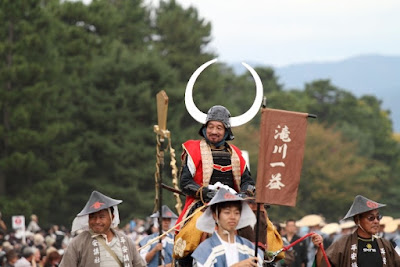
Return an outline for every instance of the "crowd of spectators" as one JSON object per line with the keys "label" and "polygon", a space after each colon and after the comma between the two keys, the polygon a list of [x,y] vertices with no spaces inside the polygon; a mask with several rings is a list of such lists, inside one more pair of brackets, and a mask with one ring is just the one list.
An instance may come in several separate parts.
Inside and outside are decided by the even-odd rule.
{"label": "crowd of spectators", "polygon": [[[39,267],[54,267],[58,265],[69,242],[72,237],[69,231],[65,226],[53,225],[47,229],[40,227],[39,221],[37,216],[33,214],[26,229],[12,229],[8,228],[2,219],[0,214],[0,267],[26,267],[30,266]],[[158,231],[157,221],[151,218],[144,219],[133,219],[120,230],[129,236],[138,247],[140,240],[146,236]]]}
{"label": "crowd of spectators", "polygon": [[[38,219],[36,215],[32,215],[26,230],[21,229],[17,230],[8,228],[2,219],[0,214],[0,267],[26,267],[30,266],[39,267],[54,267],[58,265],[69,242],[72,237],[68,229],[63,226],[54,225],[47,229],[41,228]],[[324,236],[324,245],[327,249],[331,243],[342,235],[352,232],[356,226],[353,221],[326,223],[323,217],[319,215],[308,215],[297,221],[291,220],[281,223],[274,223],[282,236],[290,242],[303,236],[310,232],[317,232]],[[157,220],[149,217],[145,219],[134,219],[118,230],[126,233],[139,248],[139,242],[145,237],[159,231]],[[302,267],[311,266],[313,261],[315,250],[311,241],[307,240],[295,246],[293,254],[296,258],[289,265],[281,264],[280,266]],[[386,238],[391,241],[394,247],[400,247],[400,220],[388,216],[384,216],[380,223],[382,228],[379,234],[381,238]],[[295,234],[295,239],[292,239]]]}

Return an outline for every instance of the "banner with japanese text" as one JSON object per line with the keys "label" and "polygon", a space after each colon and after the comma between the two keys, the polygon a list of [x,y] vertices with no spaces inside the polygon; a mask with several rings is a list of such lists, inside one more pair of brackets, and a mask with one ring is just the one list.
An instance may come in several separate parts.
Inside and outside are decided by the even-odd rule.
{"label": "banner with japanese text", "polygon": [[304,153],[307,125],[307,113],[292,112],[283,110],[271,109],[262,109],[262,113],[260,129],[260,139],[259,156],[256,189],[256,202],[261,203],[282,205],[289,206],[295,206],[300,179]]}

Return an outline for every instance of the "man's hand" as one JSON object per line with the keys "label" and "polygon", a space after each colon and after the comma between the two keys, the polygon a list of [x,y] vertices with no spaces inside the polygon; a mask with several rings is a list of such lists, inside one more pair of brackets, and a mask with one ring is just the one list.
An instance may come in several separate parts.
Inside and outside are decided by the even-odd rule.
{"label": "man's hand", "polygon": [[205,202],[209,202],[215,195],[217,191],[215,190],[210,189],[207,187],[203,187],[202,192],[203,201]]}
{"label": "man's hand", "polygon": [[162,243],[159,242],[159,244],[158,242],[154,248],[155,251],[157,252],[162,250],[163,248]]}
{"label": "man's hand", "polygon": [[255,194],[256,189],[255,186],[251,185],[248,185],[245,189],[245,193],[249,196],[254,196]]}
{"label": "man's hand", "polygon": [[323,254],[320,245],[322,244],[323,246],[323,239],[321,235],[315,233],[311,236],[313,244],[318,248],[317,250],[316,259],[315,263],[317,267],[321,266],[322,258],[323,258]]}
{"label": "man's hand", "polygon": [[314,233],[316,234],[314,234],[311,236],[313,244],[318,247],[319,247],[320,244],[322,244],[323,240],[322,236],[318,234]]}
{"label": "man's hand", "polygon": [[146,254],[145,259],[146,263],[150,263],[150,262],[154,257],[157,253],[163,249],[162,243],[160,242],[158,243]]}
{"label": "man's hand", "polygon": [[220,190],[218,189],[223,188],[227,190],[231,193],[233,194],[237,194],[237,192],[232,188],[227,185],[223,184],[222,183],[218,181],[217,183],[216,181],[216,183],[212,185],[208,185],[208,188],[214,190]]}

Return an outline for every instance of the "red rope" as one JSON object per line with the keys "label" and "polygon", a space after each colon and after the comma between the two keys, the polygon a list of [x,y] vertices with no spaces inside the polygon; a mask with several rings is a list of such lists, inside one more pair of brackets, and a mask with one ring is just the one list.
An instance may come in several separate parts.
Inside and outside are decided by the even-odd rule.
{"label": "red rope", "polygon": [[297,240],[287,246],[283,247],[283,251],[286,251],[292,247],[305,239],[310,236],[314,234],[314,232],[310,232],[312,233],[309,233]]}
{"label": "red rope", "polygon": [[328,267],[331,267],[330,263],[325,251],[322,243],[318,246],[320,247],[323,254],[323,255]]}
{"label": "red rope", "polygon": [[[316,233],[312,232],[310,233],[309,233],[297,240],[287,246],[283,247],[283,251],[286,251],[295,245],[307,238]],[[331,267],[327,256],[322,243],[319,246],[323,254],[323,255],[328,267]]]}

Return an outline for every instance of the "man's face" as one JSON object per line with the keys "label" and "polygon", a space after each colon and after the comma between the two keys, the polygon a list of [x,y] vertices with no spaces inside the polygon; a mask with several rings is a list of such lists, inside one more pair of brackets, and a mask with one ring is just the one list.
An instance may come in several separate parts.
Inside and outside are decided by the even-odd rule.
{"label": "man's face", "polygon": [[287,223],[286,221],[286,225],[285,229],[288,234],[295,234],[297,232],[297,228],[294,221],[288,221]]}
{"label": "man's face", "polygon": [[[237,206],[231,206],[230,207],[222,208],[219,214],[218,215],[219,224],[222,228],[231,232],[235,231],[236,228],[239,222],[241,215],[241,213]],[[216,214],[213,215],[216,216]]]}
{"label": "man's face", "polygon": [[223,123],[219,121],[210,121],[207,123],[206,134],[207,138],[211,143],[215,144],[221,141],[222,141],[226,131]]}
{"label": "man's face", "polygon": [[378,233],[379,231],[379,221],[378,217],[380,217],[379,211],[376,209],[371,211],[360,214],[360,224],[361,226],[368,234],[373,235]]}
{"label": "man's face", "polygon": [[162,218],[162,230],[166,231],[169,230],[171,222],[171,218]]}
{"label": "man's face", "polygon": [[89,226],[92,231],[97,234],[106,234],[110,229],[111,224],[112,220],[109,213],[108,209],[104,209],[95,213],[89,214]]}
{"label": "man's face", "polygon": [[18,256],[14,256],[16,257],[11,258],[8,262],[11,264],[15,264],[18,260]]}
{"label": "man's face", "polygon": [[34,255],[35,262],[40,262],[41,257],[40,250],[38,249],[36,249]]}

